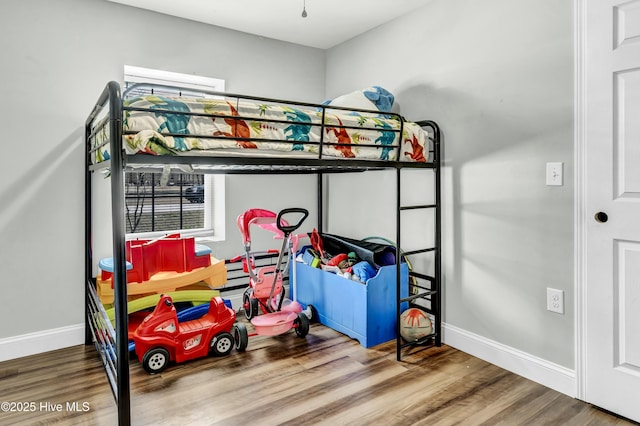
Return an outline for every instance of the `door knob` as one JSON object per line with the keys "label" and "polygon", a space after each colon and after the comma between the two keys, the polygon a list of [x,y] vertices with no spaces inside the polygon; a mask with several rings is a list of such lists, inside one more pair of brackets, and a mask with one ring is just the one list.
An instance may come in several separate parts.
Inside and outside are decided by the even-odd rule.
{"label": "door knob", "polygon": [[608,215],[604,212],[597,212],[594,216],[594,218],[597,222],[602,223],[606,223],[608,220]]}

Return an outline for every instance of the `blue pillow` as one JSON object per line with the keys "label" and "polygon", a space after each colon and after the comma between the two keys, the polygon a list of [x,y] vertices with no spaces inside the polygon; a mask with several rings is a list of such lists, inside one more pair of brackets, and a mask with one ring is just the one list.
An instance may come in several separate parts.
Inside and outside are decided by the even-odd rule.
{"label": "blue pillow", "polygon": [[376,271],[374,267],[370,263],[366,261],[361,261],[352,266],[352,274],[358,277],[362,283],[366,283],[366,281],[376,275]]}

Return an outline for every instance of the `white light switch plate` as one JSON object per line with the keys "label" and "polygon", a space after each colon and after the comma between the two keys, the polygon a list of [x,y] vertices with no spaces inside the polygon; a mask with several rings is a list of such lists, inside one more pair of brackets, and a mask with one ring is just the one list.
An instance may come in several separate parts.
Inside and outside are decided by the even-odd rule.
{"label": "white light switch plate", "polygon": [[563,186],[563,162],[548,162],[546,165],[546,185],[551,186]]}

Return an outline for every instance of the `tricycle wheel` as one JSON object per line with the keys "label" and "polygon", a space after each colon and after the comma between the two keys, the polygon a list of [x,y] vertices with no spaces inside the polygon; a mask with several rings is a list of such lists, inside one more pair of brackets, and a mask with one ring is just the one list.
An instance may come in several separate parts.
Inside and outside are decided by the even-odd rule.
{"label": "tricycle wheel", "polygon": [[219,356],[224,356],[230,353],[234,346],[234,342],[233,337],[230,333],[226,332],[222,332],[215,336],[212,340],[210,344],[210,348],[214,355]]}
{"label": "tricycle wheel", "polygon": [[254,298],[250,298],[249,305],[250,315],[251,319],[259,315],[259,303],[258,299]]}
{"label": "tricycle wheel", "polygon": [[319,322],[319,317],[317,309],[312,305],[308,305],[307,309],[310,314],[309,321],[311,323],[315,323]]}
{"label": "tricycle wheel", "polygon": [[169,352],[166,349],[159,347],[153,348],[146,352],[144,356],[142,361],[143,367],[146,372],[150,374],[156,374],[162,372],[167,366],[169,364],[170,358]]}
{"label": "tricycle wheel", "polygon": [[251,320],[250,305],[250,296],[248,291],[243,292],[243,308],[245,316],[247,320]]}
{"label": "tricycle wheel", "polygon": [[242,323],[236,323],[232,328],[232,333],[234,338],[236,350],[240,352],[245,351],[248,345],[248,336],[247,327]]}
{"label": "tricycle wheel", "polygon": [[251,297],[251,293],[246,291],[243,295],[243,305],[245,313],[245,317],[250,320],[259,314],[258,309],[259,311],[259,303],[257,299]]}
{"label": "tricycle wheel", "polygon": [[296,334],[300,337],[304,337],[308,334],[309,330],[309,320],[307,316],[303,313],[301,312],[300,314],[299,312],[297,317],[294,321],[295,329]]}

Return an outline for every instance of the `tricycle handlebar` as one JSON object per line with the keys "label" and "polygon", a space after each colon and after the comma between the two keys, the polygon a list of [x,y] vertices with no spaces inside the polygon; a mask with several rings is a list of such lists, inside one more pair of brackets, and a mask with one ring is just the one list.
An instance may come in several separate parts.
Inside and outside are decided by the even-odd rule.
{"label": "tricycle handlebar", "polygon": [[[279,230],[283,232],[287,236],[294,231],[300,227],[309,214],[308,210],[301,208],[285,208],[278,213],[276,220],[276,224]],[[291,213],[298,213],[302,215],[299,219],[298,222],[292,225],[286,225],[282,224],[281,220],[282,216]]]}

